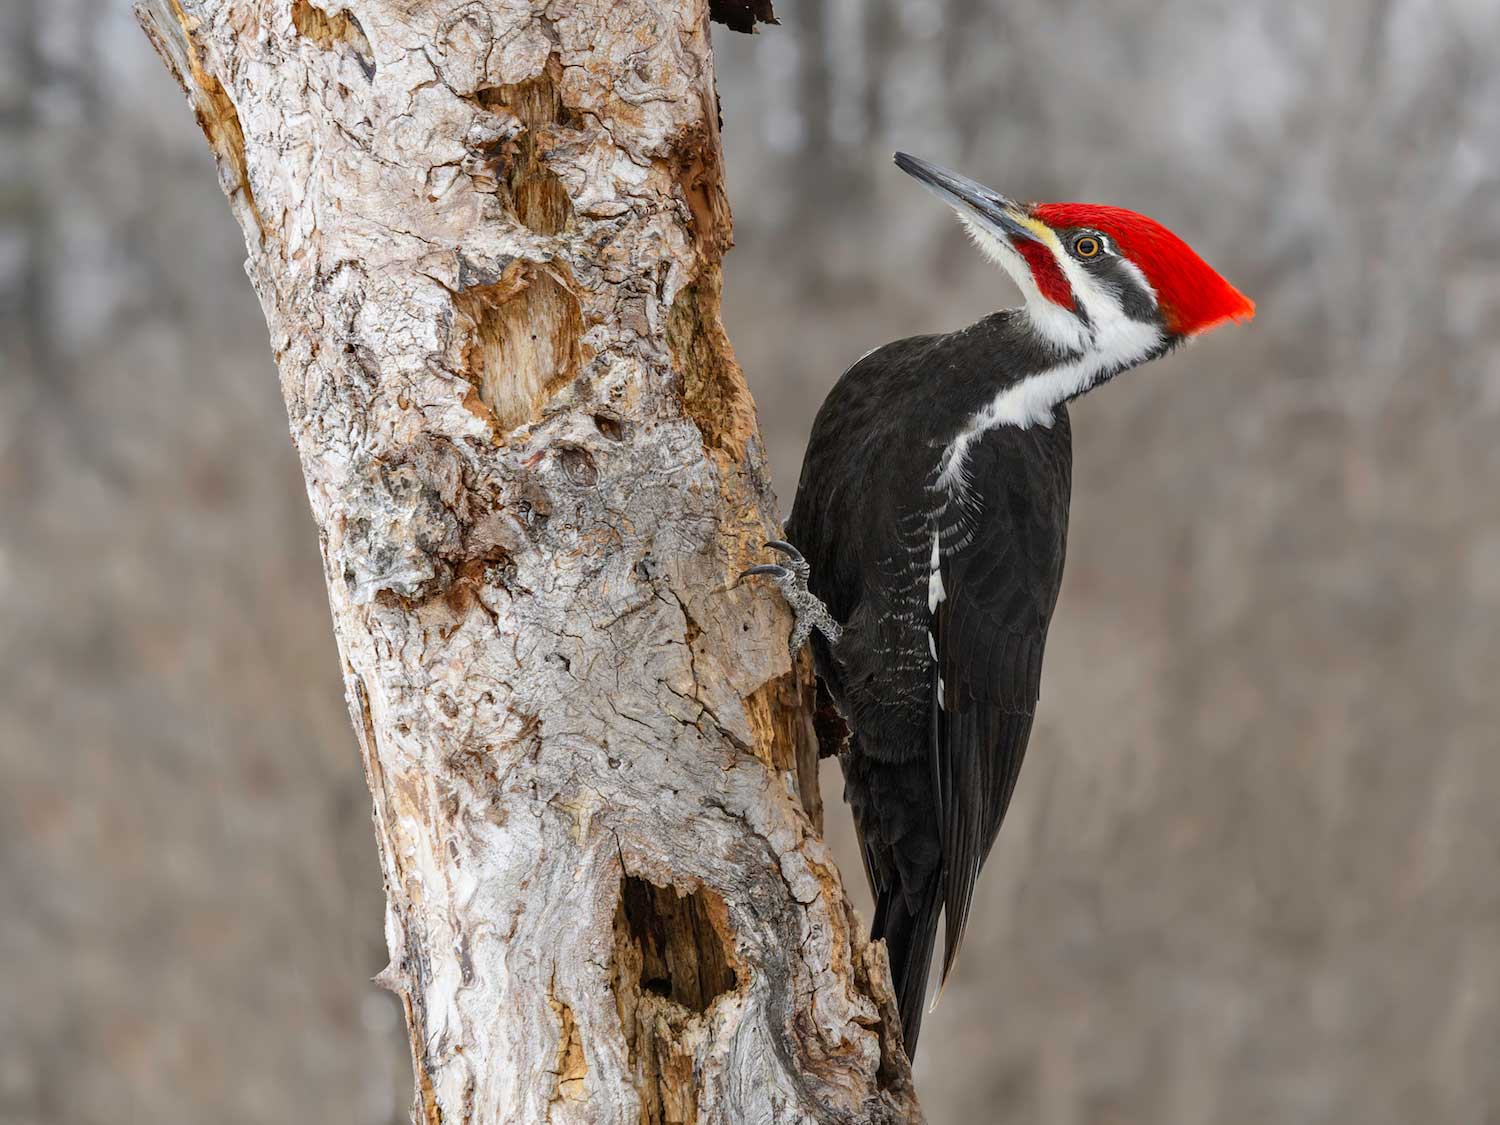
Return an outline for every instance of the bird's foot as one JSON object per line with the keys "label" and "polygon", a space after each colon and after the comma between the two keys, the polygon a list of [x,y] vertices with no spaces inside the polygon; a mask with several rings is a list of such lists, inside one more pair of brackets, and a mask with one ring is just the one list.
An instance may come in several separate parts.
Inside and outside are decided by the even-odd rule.
{"label": "bird's foot", "polygon": [[843,630],[823,602],[808,589],[809,565],[799,551],[789,543],[773,539],[764,545],[786,556],[785,563],[757,565],[743,572],[737,581],[757,574],[771,577],[794,614],[795,622],[789,641],[789,651],[794,659],[814,628],[832,644],[837,645]]}

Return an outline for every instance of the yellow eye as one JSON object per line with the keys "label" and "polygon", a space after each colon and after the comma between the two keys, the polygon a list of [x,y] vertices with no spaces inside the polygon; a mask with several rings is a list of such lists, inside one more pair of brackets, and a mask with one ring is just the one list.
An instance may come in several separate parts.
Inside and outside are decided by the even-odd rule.
{"label": "yellow eye", "polygon": [[1092,258],[1098,255],[1102,247],[1099,239],[1092,236],[1085,235],[1077,238],[1073,246],[1074,253],[1081,258]]}

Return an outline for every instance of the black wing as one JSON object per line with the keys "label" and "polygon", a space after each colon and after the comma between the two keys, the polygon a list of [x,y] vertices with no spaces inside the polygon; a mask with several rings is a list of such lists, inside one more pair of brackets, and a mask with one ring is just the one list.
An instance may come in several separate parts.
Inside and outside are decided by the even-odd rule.
{"label": "black wing", "polygon": [[961,511],[955,511],[956,498],[939,524],[939,544],[943,545],[941,597],[931,617],[937,673],[930,752],[943,854],[946,929],[943,979],[952,970],[962,939],[977,876],[1004,818],[1024,756],[1039,695],[1044,643],[1062,577],[1070,483],[1070,448],[1066,417],[1061,411],[1055,425],[1063,432],[995,429],[971,446],[966,464],[968,484]]}

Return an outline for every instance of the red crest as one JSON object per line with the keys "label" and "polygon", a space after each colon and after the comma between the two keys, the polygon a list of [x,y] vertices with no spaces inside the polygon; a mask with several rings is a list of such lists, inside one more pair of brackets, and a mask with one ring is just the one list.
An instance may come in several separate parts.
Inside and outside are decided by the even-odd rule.
{"label": "red crest", "polygon": [[1179,335],[1194,335],[1229,320],[1244,321],[1254,317],[1255,304],[1227,282],[1179,237],[1155,220],[1123,208],[1077,203],[1035,204],[1031,214],[1055,229],[1082,227],[1098,231],[1110,239],[1121,254],[1136,265],[1154,289],[1168,330]]}

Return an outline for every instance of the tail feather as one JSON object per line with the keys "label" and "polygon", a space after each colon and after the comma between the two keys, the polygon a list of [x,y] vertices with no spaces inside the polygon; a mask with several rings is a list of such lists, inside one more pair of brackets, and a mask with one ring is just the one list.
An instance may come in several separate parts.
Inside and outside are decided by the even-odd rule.
{"label": "tail feather", "polygon": [[872,938],[885,940],[902,1024],[903,1043],[908,1059],[914,1059],[925,1006],[927,984],[935,943],[941,906],[941,879],[934,878],[915,903],[898,888],[892,888],[882,895],[877,907]]}

